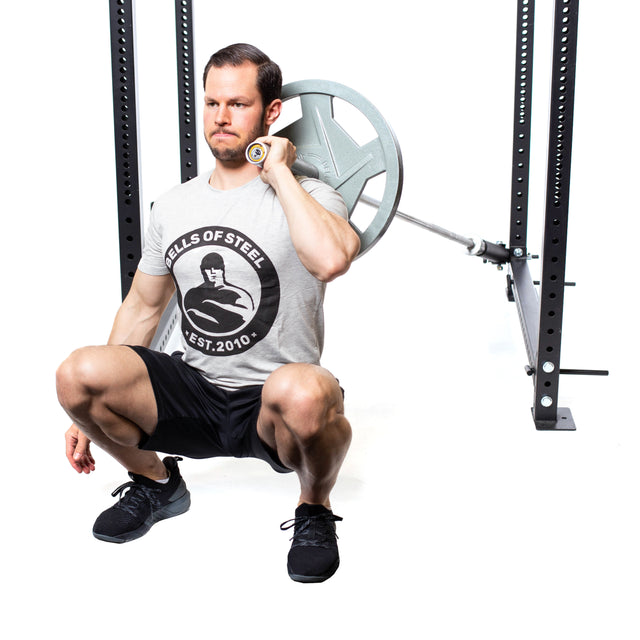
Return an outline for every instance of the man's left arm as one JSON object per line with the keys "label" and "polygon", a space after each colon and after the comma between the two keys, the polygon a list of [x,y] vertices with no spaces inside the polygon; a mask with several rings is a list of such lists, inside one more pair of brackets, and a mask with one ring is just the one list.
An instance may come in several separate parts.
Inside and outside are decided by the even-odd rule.
{"label": "man's left arm", "polygon": [[268,136],[258,139],[271,146],[263,167],[262,179],[274,189],[282,206],[288,222],[292,242],[302,263],[313,276],[324,282],[328,282],[345,273],[359,252],[360,246],[359,238],[346,219],[328,210],[312,197],[299,183],[292,173],[290,168],[296,158],[295,147],[288,139]]}

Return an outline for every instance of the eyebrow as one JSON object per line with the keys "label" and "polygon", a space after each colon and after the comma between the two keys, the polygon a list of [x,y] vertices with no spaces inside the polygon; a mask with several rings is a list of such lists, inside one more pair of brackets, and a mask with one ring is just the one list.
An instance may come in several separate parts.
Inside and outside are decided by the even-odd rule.
{"label": "eyebrow", "polygon": [[[233,96],[227,99],[226,98],[226,102],[250,102],[252,101],[249,97],[241,95]],[[215,101],[219,100],[214,97],[210,96],[205,93],[204,100]]]}

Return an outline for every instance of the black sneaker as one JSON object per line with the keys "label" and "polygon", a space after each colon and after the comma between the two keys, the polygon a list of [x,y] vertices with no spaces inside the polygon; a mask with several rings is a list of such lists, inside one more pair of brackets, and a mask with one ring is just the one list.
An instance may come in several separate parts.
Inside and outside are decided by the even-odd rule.
{"label": "black sneaker", "polygon": [[93,528],[93,535],[100,540],[116,543],[128,542],[144,535],[158,521],[182,514],[190,508],[190,494],[180,474],[177,463],[182,458],[176,457],[166,457],[163,461],[170,474],[169,483],[161,484],[140,475],[128,473],[133,480],[120,486],[111,494],[115,496],[121,494],[118,502],[98,516]]}
{"label": "black sneaker", "polygon": [[312,505],[303,503],[297,507],[294,519],[284,522],[279,526],[283,531],[294,527],[294,534],[292,538],[292,545],[288,555],[287,570],[292,580],[305,583],[323,582],[332,576],[339,567],[339,557],[335,522],[344,519],[335,515],[328,509],[321,505]]}

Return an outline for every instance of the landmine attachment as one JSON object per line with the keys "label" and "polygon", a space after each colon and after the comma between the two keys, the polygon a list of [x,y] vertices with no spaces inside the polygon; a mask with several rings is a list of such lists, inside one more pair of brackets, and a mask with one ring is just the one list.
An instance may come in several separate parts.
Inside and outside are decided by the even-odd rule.
{"label": "landmine attachment", "polygon": [[[338,83],[324,80],[303,80],[283,86],[283,102],[299,97],[302,116],[275,134],[291,140],[296,147],[298,158],[292,168],[293,172],[322,180],[340,192],[348,208],[351,223],[361,240],[360,256],[369,250],[385,233],[394,215],[466,247],[470,255],[482,257],[484,261],[500,265],[509,261],[509,252],[505,245],[486,241],[476,237],[466,237],[399,211],[397,207],[401,196],[403,171],[401,151],[393,130],[373,104],[356,91]],[[345,101],[365,117],[375,133],[373,139],[362,145],[358,144],[353,137],[334,117],[334,102],[336,98]],[[377,212],[367,226],[361,229],[351,217],[358,202],[376,208]],[[269,151],[269,145],[256,141],[247,146],[246,157],[249,162],[261,166]],[[380,201],[363,193],[369,180],[384,174],[385,180],[384,192]]]}

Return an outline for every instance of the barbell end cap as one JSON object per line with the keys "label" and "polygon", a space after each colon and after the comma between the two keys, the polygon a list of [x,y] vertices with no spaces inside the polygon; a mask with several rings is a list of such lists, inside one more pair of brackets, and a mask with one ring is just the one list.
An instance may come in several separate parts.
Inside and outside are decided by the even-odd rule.
{"label": "barbell end cap", "polygon": [[265,143],[254,141],[248,145],[245,151],[245,156],[248,162],[251,164],[262,167],[268,153],[270,147]]}

